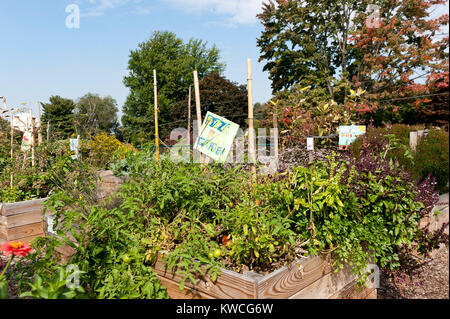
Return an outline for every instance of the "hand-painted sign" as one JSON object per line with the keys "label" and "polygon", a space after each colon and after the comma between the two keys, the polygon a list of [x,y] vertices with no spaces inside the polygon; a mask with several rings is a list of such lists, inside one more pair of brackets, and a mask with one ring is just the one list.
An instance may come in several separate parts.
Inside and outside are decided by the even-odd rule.
{"label": "hand-painted sign", "polygon": [[25,131],[23,135],[22,143],[21,148],[22,151],[27,151],[30,149],[32,142],[32,132],[30,131]]}
{"label": "hand-painted sign", "polygon": [[239,128],[239,125],[213,113],[208,112],[201,127],[199,135],[194,145],[194,149],[197,150],[219,162],[223,163],[227,158],[235,137]]}
{"label": "hand-painted sign", "polygon": [[339,126],[339,146],[347,146],[351,144],[360,135],[365,134],[366,130],[366,126],[360,126],[353,125],[349,126]]}

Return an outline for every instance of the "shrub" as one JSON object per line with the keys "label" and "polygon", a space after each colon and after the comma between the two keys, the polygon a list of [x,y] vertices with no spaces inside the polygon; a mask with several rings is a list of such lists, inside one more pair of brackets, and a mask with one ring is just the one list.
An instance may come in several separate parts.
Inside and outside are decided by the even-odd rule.
{"label": "shrub", "polygon": [[414,168],[414,176],[422,180],[427,176],[430,175],[435,178],[436,185],[436,189],[439,189],[443,193],[450,191],[448,187],[449,179],[449,133],[443,130],[431,129],[427,135],[419,140],[414,158],[415,163]]}
{"label": "shrub", "polygon": [[360,156],[362,141],[365,139],[371,140],[370,145],[381,152],[381,148],[377,145],[385,145],[390,139],[390,147],[387,153],[387,158],[397,161],[400,166],[404,166],[413,176],[421,181],[425,179],[429,174],[436,179],[436,189],[443,193],[448,192],[447,182],[448,184],[449,162],[448,158],[449,156],[449,136],[447,131],[436,129],[431,129],[428,135],[420,139],[415,153],[410,150],[409,134],[411,130],[424,130],[424,125],[416,125],[412,126],[401,124],[396,124],[389,127],[378,128],[369,126],[365,135],[357,138],[352,144],[352,153],[358,160]]}
{"label": "shrub", "polygon": [[115,136],[109,135],[104,132],[92,138],[93,139],[82,146],[82,152],[89,154],[84,158],[92,165],[99,168],[104,168],[116,159],[120,160],[125,158],[128,153],[136,151],[132,145],[128,144],[121,143]]}

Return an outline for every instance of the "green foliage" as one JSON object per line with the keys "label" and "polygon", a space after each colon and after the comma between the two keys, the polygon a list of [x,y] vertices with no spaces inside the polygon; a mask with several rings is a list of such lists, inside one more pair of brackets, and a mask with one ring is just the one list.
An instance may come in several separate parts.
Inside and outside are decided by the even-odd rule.
{"label": "green foliage", "polygon": [[[288,89],[277,93],[275,97],[267,104],[270,109],[272,114],[277,114],[281,144],[284,146],[291,146],[305,141],[306,137],[315,136],[325,136],[337,133],[339,125],[361,124],[361,117],[357,114],[356,110],[361,101],[361,96],[365,91],[359,90],[351,94],[347,95],[348,103],[352,102],[352,107],[347,107],[333,100],[329,100],[325,89],[321,88],[302,87],[299,85],[295,85]],[[272,125],[272,118],[268,117],[264,122],[265,125]],[[320,139],[321,144],[329,143],[330,139]]]}
{"label": "green foliage", "polygon": [[[257,16],[264,28],[256,42],[260,50],[260,60],[265,62],[264,71],[268,71],[274,94],[298,84],[303,87],[309,85],[316,89],[324,90],[327,100],[333,99],[339,104],[346,104],[348,90],[359,88],[366,90],[368,99],[359,112],[366,115],[365,121],[374,118],[376,126],[384,123],[404,123],[408,124],[421,123],[426,115],[427,123],[438,120],[436,114],[448,114],[446,99],[424,103],[426,107],[418,112],[416,105],[420,84],[414,81],[423,76],[415,76],[415,70],[423,70],[425,74],[434,79],[446,79],[440,88],[448,92],[448,42],[446,38],[433,38],[433,34],[438,33],[441,28],[448,24],[448,14],[435,19],[431,17],[431,13],[436,6],[445,4],[445,0],[433,1],[380,1],[356,0],[334,1],[326,0],[302,2],[298,1],[270,0],[263,4],[262,12]],[[437,91],[431,83],[427,83],[426,94],[431,94]],[[377,14],[378,25],[372,26],[367,22]]]}
{"label": "green foliage", "polygon": [[414,159],[414,175],[419,178],[422,179],[429,175],[429,174],[435,178],[436,184],[436,189],[439,189],[443,193],[448,192],[449,174],[449,133],[443,130],[431,129],[428,134],[419,140]]}
{"label": "green foliage", "polygon": [[[273,270],[274,265],[285,265],[301,256],[332,253],[336,271],[348,263],[362,284],[367,277],[367,264],[375,262],[382,267],[395,270],[402,266],[401,250],[421,241],[420,253],[425,254],[441,241],[440,237],[420,229],[420,220],[435,203],[438,197],[429,189],[428,180],[417,186],[409,175],[389,157],[390,152],[401,147],[401,139],[391,134],[380,140],[367,135],[361,144],[357,159],[349,152],[338,158],[334,156],[311,167],[296,167],[292,170],[265,177],[259,177],[257,183],[250,185],[250,173],[239,167],[232,169],[214,163],[206,166],[188,163],[176,163],[164,158],[158,163],[152,160],[153,152],[148,148],[138,153],[129,153],[125,159],[114,163],[115,173],[129,177],[115,196],[101,204],[95,192],[97,180],[88,166],[82,163],[74,166],[67,158],[59,160],[51,176],[57,188],[46,203],[47,208],[54,213],[55,220],[54,227],[60,239],[41,239],[35,244],[39,249],[28,257],[32,265],[22,269],[23,288],[36,281],[32,271],[38,269],[39,276],[54,272],[57,267],[51,257],[55,246],[64,243],[76,250],[70,261],[81,269],[80,283],[86,294],[75,297],[102,298],[167,298],[167,294],[152,268],[158,261],[180,276],[180,290],[189,284],[196,285],[200,279],[215,281],[223,268],[238,270]],[[36,253],[44,256],[38,262]]]}
{"label": "green foliage", "polygon": [[100,132],[104,132],[110,134],[115,132],[119,126],[117,115],[118,109],[116,100],[111,97],[112,96],[101,97],[97,94],[89,93],[78,99],[74,110],[76,127],[77,127],[77,132],[84,138],[99,134]]}
{"label": "green foliage", "polygon": [[192,39],[185,43],[173,33],[165,31],[156,31],[149,40],[139,44],[136,50],[131,51],[128,65],[129,75],[124,77],[124,84],[131,90],[123,109],[124,115],[122,119],[125,137],[134,144],[141,144],[153,138],[154,132],[154,101],[153,70],[157,71],[159,121],[160,129],[159,134],[163,139],[170,131],[164,126],[177,119],[172,116],[173,104],[187,97],[189,85],[193,85],[193,71],[197,69],[200,79],[212,72],[223,72],[224,66],[220,61],[219,50],[214,46],[208,48],[206,43],[200,40]]}
{"label": "green foliage", "polygon": [[[277,262],[284,261],[293,260],[295,256],[294,249],[297,235],[291,228],[291,221],[283,217],[277,212],[270,207],[266,206],[260,207],[247,198],[237,204],[235,208],[229,210],[218,218],[224,228],[229,230],[231,242],[233,243],[228,246],[231,263],[238,265],[246,265],[251,269],[258,267],[269,269],[272,264]],[[265,191],[263,186],[259,185],[261,193]]]}
{"label": "green foliage", "polygon": [[52,135],[59,138],[67,138],[75,133],[74,126],[74,115],[75,103],[70,99],[66,99],[59,96],[51,96],[49,99],[49,103],[42,103],[43,111],[41,120],[43,124],[43,130],[45,131],[47,127],[48,122],[50,122],[50,127]]}
{"label": "green foliage", "polygon": [[448,132],[438,129],[430,129],[428,135],[420,138],[415,153],[410,149],[409,136],[410,131],[424,129],[424,125],[416,125],[412,126],[401,124],[396,124],[386,128],[369,126],[365,136],[358,137],[352,144],[353,155],[359,159],[364,138],[370,139],[372,147],[383,144],[386,140],[390,140],[389,149],[379,150],[385,152],[387,158],[398,162],[400,166],[405,167],[413,176],[421,181],[425,179],[429,174],[436,179],[436,188],[443,193],[448,191],[447,184],[449,180],[448,176],[449,158]]}
{"label": "green foliage", "polygon": [[19,298],[30,297],[37,299],[73,299],[84,294],[85,290],[81,287],[75,288],[68,288],[66,282],[71,276],[83,273],[81,272],[75,273],[67,272],[65,267],[60,266],[56,268],[56,273],[52,276],[36,274],[33,283],[29,284],[32,289],[19,295]]}

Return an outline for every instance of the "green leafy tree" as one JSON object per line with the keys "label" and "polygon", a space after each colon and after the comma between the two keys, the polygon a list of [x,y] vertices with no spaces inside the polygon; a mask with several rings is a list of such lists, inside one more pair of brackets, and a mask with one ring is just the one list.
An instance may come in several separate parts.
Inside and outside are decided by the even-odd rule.
{"label": "green leafy tree", "polygon": [[75,104],[73,100],[60,97],[61,96],[51,96],[49,99],[49,103],[41,103],[43,108],[43,114],[41,120],[42,121],[44,130],[45,130],[48,122],[50,122],[50,127],[52,136],[59,138],[67,138],[75,133],[74,116]]}
{"label": "green leafy tree", "polygon": [[101,132],[113,133],[116,132],[119,126],[117,114],[118,109],[116,100],[110,96],[102,97],[97,94],[88,93],[79,99],[76,104],[75,111],[75,116],[78,130],[84,138],[85,137],[97,134]]}
{"label": "green leafy tree", "polygon": [[164,31],[156,31],[149,40],[139,44],[136,50],[131,51],[128,66],[129,74],[124,77],[124,83],[130,90],[123,109],[124,115],[122,119],[125,138],[134,143],[142,144],[154,138],[154,99],[153,70],[157,70],[159,122],[160,127],[160,139],[168,134],[167,124],[176,120],[172,112],[174,104],[187,96],[189,85],[193,85],[193,71],[198,70],[199,79],[213,72],[220,72],[224,71],[224,65],[220,61],[219,50],[214,46],[208,48],[207,43],[200,40],[192,39],[185,43],[172,32]]}
{"label": "green leafy tree", "polygon": [[287,0],[270,0],[263,6],[263,12],[258,16],[265,29],[257,41],[261,53],[260,61],[267,61],[263,69],[269,72],[274,93],[287,89],[296,84],[327,90],[328,95],[327,99],[334,99],[336,102],[346,104],[350,89],[361,88],[367,92],[368,103],[357,105],[360,113],[369,113],[377,109],[392,105],[394,110],[405,101],[397,100],[392,104],[392,99],[408,97],[409,87],[415,84],[415,80],[431,74],[442,74],[448,70],[448,38],[434,38],[442,26],[448,25],[448,14],[435,19],[430,18],[431,9],[436,5],[446,3],[445,0],[413,1],[409,0],[389,1],[377,1],[375,8],[370,0],[353,0],[333,1],[329,0],[309,1]]}

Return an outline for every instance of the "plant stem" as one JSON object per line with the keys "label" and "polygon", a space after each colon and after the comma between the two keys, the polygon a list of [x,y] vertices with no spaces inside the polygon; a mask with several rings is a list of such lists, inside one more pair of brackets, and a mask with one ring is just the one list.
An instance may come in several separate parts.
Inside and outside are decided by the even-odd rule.
{"label": "plant stem", "polygon": [[11,254],[11,257],[4,269],[0,275],[0,277],[1,279],[4,275],[6,271],[9,267],[11,263],[14,258],[14,256],[15,255]]}

